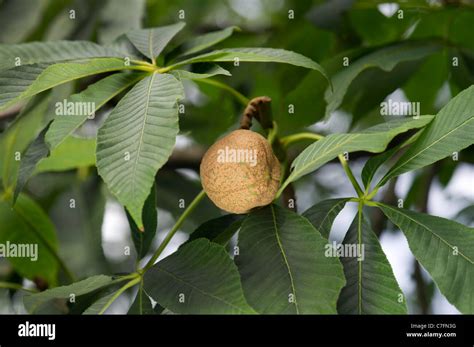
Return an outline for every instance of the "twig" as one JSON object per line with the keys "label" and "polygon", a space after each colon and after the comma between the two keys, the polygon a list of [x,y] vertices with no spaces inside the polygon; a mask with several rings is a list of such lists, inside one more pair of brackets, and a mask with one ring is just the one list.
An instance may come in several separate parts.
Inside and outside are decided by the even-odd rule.
{"label": "twig", "polygon": [[240,129],[250,129],[252,125],[252,119],[254,118],[258,120],[261,125],[263,129],[269,129],[273,128],[273,122],[271,110],[271,98],[264,96],[260,96],[262,97],[257,97],[250,100],[243,113],[240,124]]}
{"label": "twig", "polygon": [[147,263],[142,270],[146,271],[153,266],[155,262],[159,257],[171,240],[182,224],[188,216],[205,196],[206,195],[203,189],[194,199],[181,215],[160,245],[151,258]]}
{"label": "twig", "polygon": [[[259,122],[263,129],[266,130],[269,135],[269,141],[276,156],[281,163],[283,163],[284,172],[282,176],[289,174],[288,166],[291,165],[291,161],[287,161],[287,153],[281,140],[277,135],[275,126],[273,120],[271,108],[271,98],[267,96],[260,96],[250,100],[243,113],[240,123],[240,129],[250,129],[252,125],[252,120],[255,119]],[[296,198],[294,189],[290,183],[284,190],[282,196],[283,204],[288,208],[295,211],[297,210],[296,203]],[[286,177],[283,177],[282,183],[283,182]]]}

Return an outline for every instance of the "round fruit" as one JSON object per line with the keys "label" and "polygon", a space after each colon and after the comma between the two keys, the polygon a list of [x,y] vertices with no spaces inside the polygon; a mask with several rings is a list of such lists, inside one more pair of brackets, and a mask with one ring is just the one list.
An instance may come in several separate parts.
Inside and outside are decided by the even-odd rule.
{"label": "round fruit", "polygon": [[272,150],[271,146],[265,138],[259,134],[249,130],[240,129],[232,132],[212,145],[205,154],[200,165],[200,172],[203,188],[210,199],[220,208],[228,212],[239,214],[245,213],[253,208],[270,204],[274,199],[279,186],[280,178],[280,165]]}

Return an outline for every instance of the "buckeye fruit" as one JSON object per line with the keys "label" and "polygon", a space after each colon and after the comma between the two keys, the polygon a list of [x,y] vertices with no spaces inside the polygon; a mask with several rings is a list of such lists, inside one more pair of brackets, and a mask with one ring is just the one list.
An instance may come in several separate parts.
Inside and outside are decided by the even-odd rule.
{"label": "buckeye fruit", "polygon": [[230,213],[243,214],[256,207],[268,205],[273,201],[278,190],[280,179],[280,164],[273,152],[271,146],[263,136],[250,130],[239,129],[232,132],[212,145],[205,154],[200,165],[200,174],[203,187],[206,193],[216,206]]}

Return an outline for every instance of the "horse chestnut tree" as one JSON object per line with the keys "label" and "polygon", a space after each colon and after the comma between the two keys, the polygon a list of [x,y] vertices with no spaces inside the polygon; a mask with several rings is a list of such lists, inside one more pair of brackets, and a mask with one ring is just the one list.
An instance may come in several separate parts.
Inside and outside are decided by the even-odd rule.
{"label": "horse chestnut tree", "polygon": [[[474,86],[454,66],[452,72],[436,69],[436,79],[453,88],[441,107],[433,109],[429,86],[421,87],[430,67],[450,60],[444,49],[455,55],[470,49],[460,40],[427,40],[423,34],[424,16],[414,31],[416,43],[395,31],[388,42],[361,30],[354,30],[367,44],[364,50],[340,51],[360,39],[328,46],[324,57],[323,46],[336,38],[308,31],[318,52],[265,47],[233,47],[232,35],[239,29],[230,27],[194,37],[184,33],[185,22],[143,29],[137,28],[108,40],[101,30],[98,44],[84,39],[0,44],[0,116],[13,121],[3,122],[0,143],[0,256],[8,260],[8,272],[0,274],[0,287],[21,292],[25,309],[31,313],[105,314],[120,296],[132,296],[129,313],[232,314],[400,314],[407,313],[407,302],[380,242],[380,233],[389,227],[404,234],[418,266],[422,266],[444,297],[461,312],[474,314],[474,230],[460,219],[454,221],[427,213],[426,199],[432,179],[447,183],[459,160],[471,165],[474,139]],[[127,218],[131,241],[122,253],[133,261],[107,265],[96,230],[101,224],[106,197],[121,205]],[[390,93],[400,86],[411,100],[422,100],[421,113],[390,117],[372,116]],[[338,244],[331,235],[334,220],[344,208],[354,212],[353,220]],[[339,109],[353,114],[351,131],[319,126],[322,120],[340,119]],[[407,197],[398,197],[394,187],[399,176],[411,172],[415,181]],[[327,182],[349,187],[354,193],[334,194],[315,180],[324,165]],[[18,256],[18,244],[38,244],[38,259]],[[191,148],[175,144],[181,135],[193,140]],[[287,41],[272,40],[266,46],[287,45]],[[59,215],[64,215],[68,224],[56,222]],[[351,24],[360,29],[356,13]],[[68,207],[60,211],[56,201]]]}

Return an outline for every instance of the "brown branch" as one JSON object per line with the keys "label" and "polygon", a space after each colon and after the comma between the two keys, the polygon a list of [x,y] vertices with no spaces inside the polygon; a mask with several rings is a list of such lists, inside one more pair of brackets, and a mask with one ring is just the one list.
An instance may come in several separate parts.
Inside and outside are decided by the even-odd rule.
{"label": "brown branch", "polygon": [[240,124],[240,129],[250,129],[252,125],[252,119],[254,118],[258,120],[261,125],[263,129],[269,129],[273,128],[273,125],[271,109],[271,98],[266,96],[262,96],[251,99],[243,113]]}

